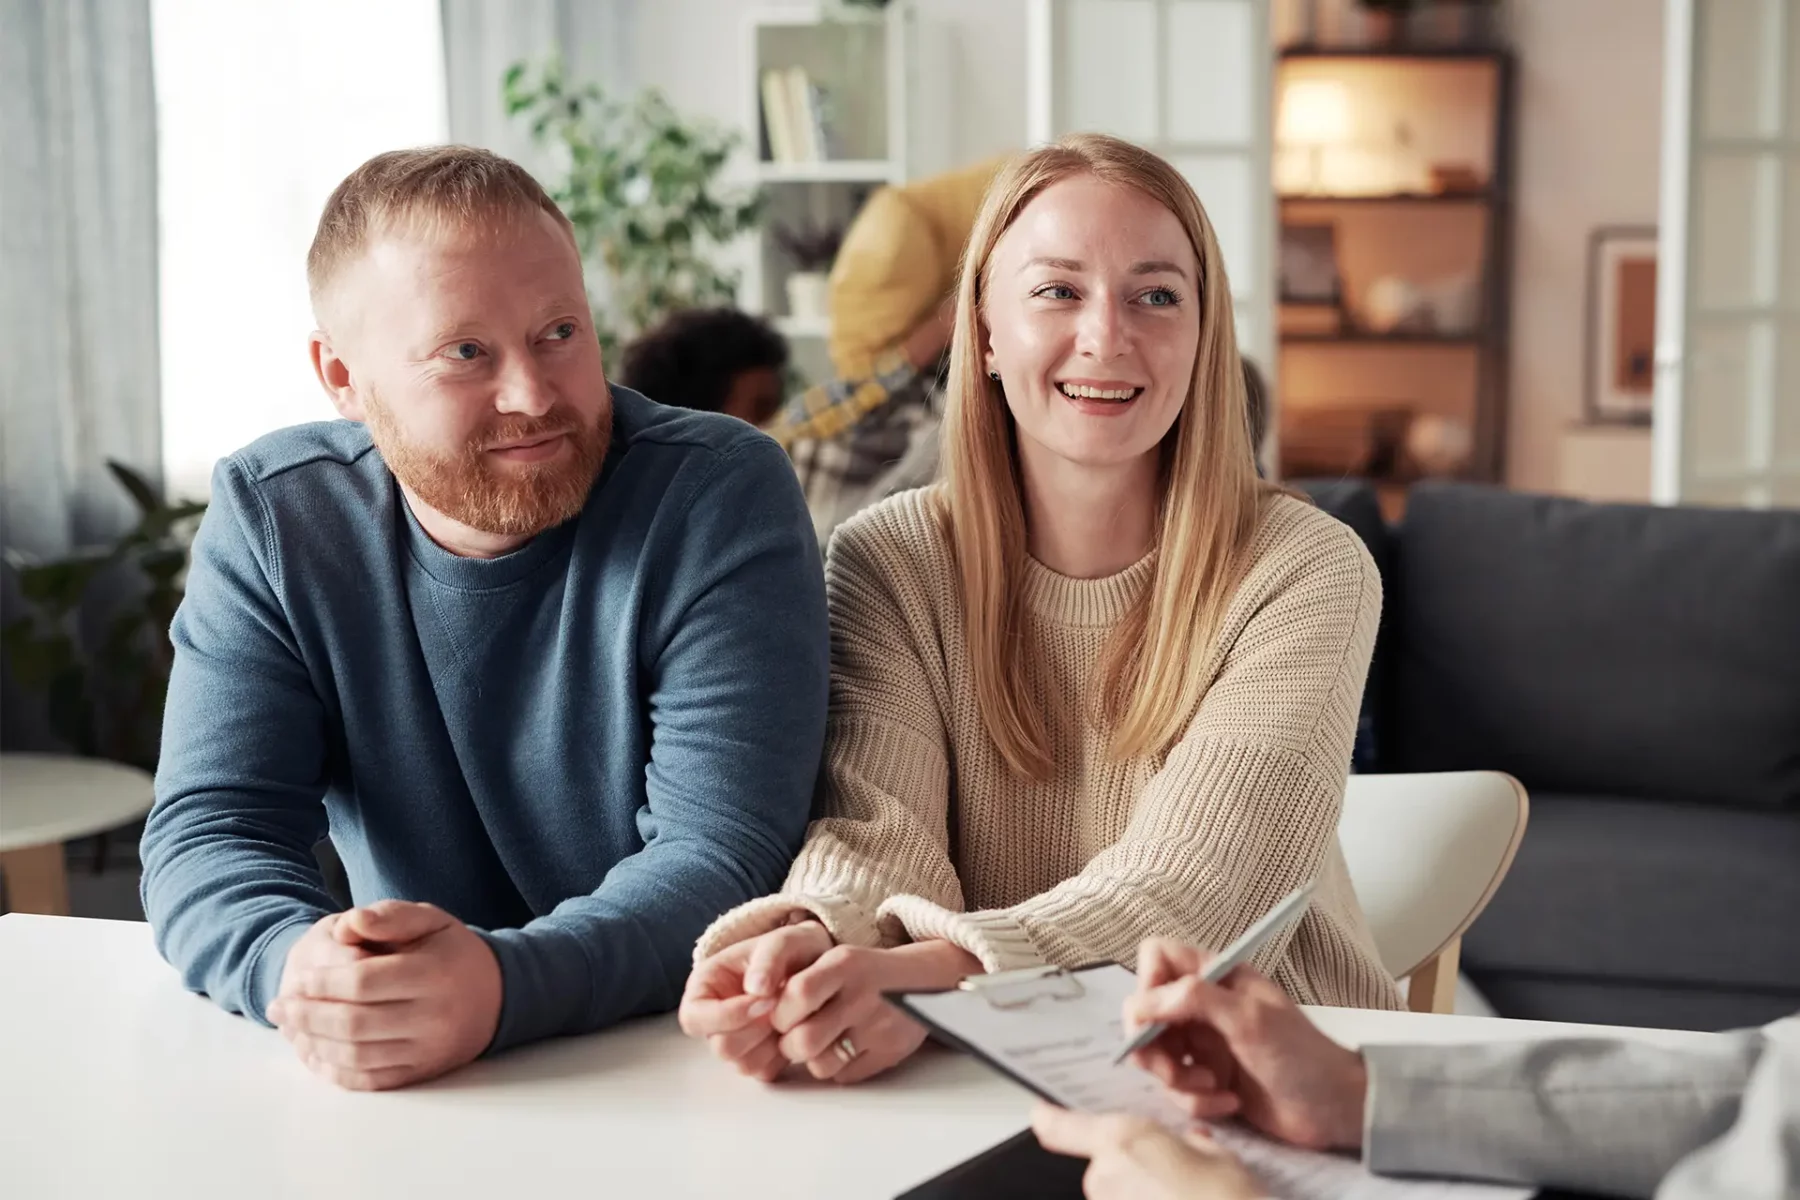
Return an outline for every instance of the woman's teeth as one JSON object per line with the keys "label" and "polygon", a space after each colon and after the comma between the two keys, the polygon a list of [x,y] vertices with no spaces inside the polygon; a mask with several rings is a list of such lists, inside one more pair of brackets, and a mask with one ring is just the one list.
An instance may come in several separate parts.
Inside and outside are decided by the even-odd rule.
{"label": "woman's teeth", "polygon": [[1137,388],[1107,389],[1059,383],[1057,387],[1067,398],[1119,402],[1132,400],[1143,389]]}

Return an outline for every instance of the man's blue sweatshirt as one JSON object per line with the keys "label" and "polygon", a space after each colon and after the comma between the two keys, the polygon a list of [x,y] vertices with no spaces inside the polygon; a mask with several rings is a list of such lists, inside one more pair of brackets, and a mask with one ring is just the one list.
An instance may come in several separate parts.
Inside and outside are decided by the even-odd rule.
{"label": "man's blue sweatshirt", "polygon": [[154,806],[143,837],[143,901],[160,949],[190,987],[264,1022],[289,950],[308,925],[334,910],[312,852],[329,828],[358,904],[391,897],[437,904],[484,935],[501,965],[505,1000],[493,1049],[674,1007],[698,936],[718,913],[778,888],[803,836],[821,752],[828,686],[828,633],[819,551],[790,463],[773,441],[731,418],[667,408],[615,387],[612,449],[582,513],[510,554],[490,561],[453,556],[425,536],[363,426],[343,421],[292,428],[264,438],[219,465],[172,636],[175,648]]}

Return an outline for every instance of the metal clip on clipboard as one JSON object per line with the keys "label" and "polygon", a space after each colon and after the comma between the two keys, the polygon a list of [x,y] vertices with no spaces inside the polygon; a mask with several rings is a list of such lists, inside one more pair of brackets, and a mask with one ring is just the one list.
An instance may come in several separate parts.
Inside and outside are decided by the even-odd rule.
{"label": "metal clip on clipboard", "polygon": [[1024,1008],[1039,999],[1062,1001],[1079,999],[1086,994],[1082,981],[1065,968],[1055,965],[1043,965],[990,974],[966,977],[958,982],[956,989],[980,995],[994,1009],[1003,1011]]}

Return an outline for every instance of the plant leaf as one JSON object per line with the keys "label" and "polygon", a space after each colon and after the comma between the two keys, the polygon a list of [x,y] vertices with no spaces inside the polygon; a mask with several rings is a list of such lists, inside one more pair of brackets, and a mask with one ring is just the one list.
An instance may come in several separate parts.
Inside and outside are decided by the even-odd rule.
{"label": "plant leaf", "polygon": [[108,459],[105,464],[113,476],[130,495],[142,513],[149,514],[157,511],[163,507],[162,497],[144,476],[117,460]]}

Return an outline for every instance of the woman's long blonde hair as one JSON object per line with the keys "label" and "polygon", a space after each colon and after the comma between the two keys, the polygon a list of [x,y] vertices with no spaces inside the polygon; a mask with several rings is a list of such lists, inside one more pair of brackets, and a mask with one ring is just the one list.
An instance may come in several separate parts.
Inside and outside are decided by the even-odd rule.
{"label": "woman's long blonde hair", "polygon": [[1261,491],[1248,434],[1244,378],[1235,336],[1231,295],[1214,230],[1191,186],[1172,166],[1151,152],[1111,136],[1083,134],[1029,152],[1006,166],[990,187],[965,251],[959,280],[943,433],[943,482],[939,508],[954,549],[976,695],[988,733],[1013,771],[1041,780],[1051,773],[1054,755],[1046,715],[1031,705],[1024,638],[1023,582],[1027,558],[1026,524],[1014,424],[1000,387],[987,377],[983,361],[984,299],[991,256],[1000,239],[1031,200],[1057,182],[1081,175],[1136,189],[1162,204],[1182,222],[1199,264],[1199,339],[1191,389],[1163,445],[1154,577],[1113,633],[1098,670],[1095,716],[1110,733],[1110,752],[1119,759],[1164,752],[1184,732],[1207,686],[1201,668],[1238,580],[1240,563],[1254,529]]}

